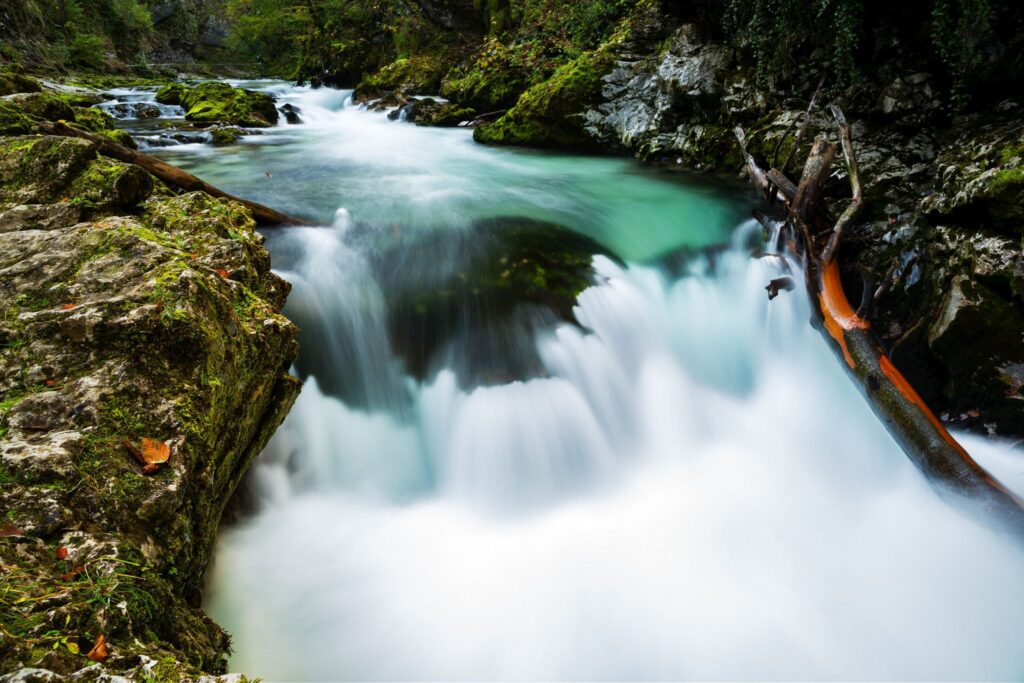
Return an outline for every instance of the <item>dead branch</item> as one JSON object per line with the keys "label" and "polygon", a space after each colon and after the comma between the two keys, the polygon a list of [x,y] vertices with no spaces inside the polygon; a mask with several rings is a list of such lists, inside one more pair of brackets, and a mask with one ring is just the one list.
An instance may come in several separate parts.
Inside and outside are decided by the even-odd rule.
{"label": "dead branch", "polygon": [[859,212],[863,203],[863,191],[857,162],[852,143],[850,128],[842,111],[837,105],[831,104],[830,109],[840,129],[842,146],[847,165],[852,193],[852,200],[836,223],[831,237],[822,254],[822,260],[828,261],[833,258],[839,245],[845,230]]}
{"label": "dead branch", "polygon": [[816,89],[810,101],[803,120],[801,127],[793,144],[781,168],[782,173],[784,174],[793,160],[797,151],[805,136],[811,118],[811,114],[813,110],[822,88],[825,81],[825,76],[822,76]]}

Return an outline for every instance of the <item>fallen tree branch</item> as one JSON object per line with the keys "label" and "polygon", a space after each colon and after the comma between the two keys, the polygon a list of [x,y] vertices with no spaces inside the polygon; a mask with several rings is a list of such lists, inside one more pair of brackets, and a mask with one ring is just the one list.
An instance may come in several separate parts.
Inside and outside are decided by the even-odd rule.
{"label": "fallen tree branch", "polygon": [[[863,191],[848,125],[840,109],[831,107],[840,130],[844,155],[848,166],[853,201],[833,225],[826,246],[817,254],[815,237],[829,228],[829,215],[820,197],[837,147],[819,139],[812,148],[799,183],[791,194],[783,190],[785,175],[778,170],[763,171],[747,151],[742,129],[736,129],[751,180],[760,191],[782,196],[788,225],[802,242],[809,298],[822,328],[867,398],[873,410],[918,469],[941,491],[952,489],[982,503],[983,509],[1011,527],[1019,536],[1024,536],[1024,503],[976,462],[952,436],[883,351],[867,319],[852,308],[843,289],[837,255],[846,229],[853,221],[863,204]],[[772,282],[767,289],[770,297],[779,292]]]}
{"label": "fallen tree branch", "polygon": [[239,202],[249,210],[258,224],[266,226],[279,225],[310,226],[314,224],[303,219],[288,215],[252,201],[240,198],[223,191],[191,174],[149,155],[134,150],[97,135],[60,123],[41,122],[37,127],[43,134],[86,139],[97,144],[102,155],[139,166],[163,181],[186,191],[202,191],[212,196]]}

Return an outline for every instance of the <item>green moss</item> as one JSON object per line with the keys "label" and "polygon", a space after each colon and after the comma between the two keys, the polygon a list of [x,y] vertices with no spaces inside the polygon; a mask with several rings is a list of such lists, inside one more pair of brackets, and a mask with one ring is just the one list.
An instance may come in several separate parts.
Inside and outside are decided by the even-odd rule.
{"label": "green moss", "polygon": [[182,97],[187,90],[186,86],[180,83],[171,83],[160,88],[157,92],[155,97],[157,102],[168,105],[180,105],[182,102]]}
{"label": "green moss", "polygon": [[463,105],[470,106],[482,111],[491,111],[511,107],[525,90],[549,77],[556,67],[556,59],[547,53],[546,46],[539,40],[505,43],[495,37],[489,37],[468,63],[453,70],[446,76],[441,86],[441,95]]}
{"label": "green moss", "polygon": [[72,202],[92,211],[101,211],[110,210],[118,207],[127,208],[133,207],[148,198],[154,187],[154,181],[150,175],[137,166],[123,163],[102,157],[93,160],[85,170],[75,178],[68,191]]}
{"label": "green moss", "polygon": [[8,101],[4,100],[0,100],[0,135],[19,135],[29,133],[35,131],[35,124],[21,109]]}
{"label": "green moss", "polygon": [[387,65],[375,73],[365,77],[356,89],[357,93],[376,93],[389,90],[402,90],[417,94],[437,93],[446,67],[434,55],[421,55],[407,58],[400,58]]}
{"label": "green moss", "polygon": [[1019,192],[1024,190],[1024,167],[1019,168],[1003,169],[997,172],[992,181],[990,187],[990,193],[1000,195],[1006,192]]}
{"label": "green moss", "polygon": [[221,82],[206,82],[180,93],[181,104],[186,110],[186,119],[202,123],[226,123],[248,127],[268,127],[277,123],[279,116],[272,97],[266,94],[243,90]]}
{"label": "green moss", "polygon": [[535,145],[565,148],[589,148],[593,144],[583,128],[581,113],[600,98],[601,78],[612,66],[610,52],[601,50],[585,54],[558,69],[551,78],[527,91],[512,109],[494,123],[477,128],[474,132],[474,139],[479,142],[492,144]]}
{"label": "green moss", "polygon": [[115,130],[116,126],[114,118],[104,111],[93,107],[77,107],[73,109],[75,119],[76,127],[87,131],[96,133]]}
{"label": "green moss", "polygon": [[211,131],[211,141],[214,146],[223,146],[235,144],[244,136],[243,131],[236,127],[220,127]]}
{"label": "green moss", "polygon": [[4,71],[0,71],[0,96],[20,93],[41,92],[41,85],[34,79],[19,73]]}
{"label": "green moss", "polygon": [[75,121],[75,115],[71,106],[63,96],[48,92],[39,92],[20,95],[14,100],[24,113],[28,116],[51,121]]}

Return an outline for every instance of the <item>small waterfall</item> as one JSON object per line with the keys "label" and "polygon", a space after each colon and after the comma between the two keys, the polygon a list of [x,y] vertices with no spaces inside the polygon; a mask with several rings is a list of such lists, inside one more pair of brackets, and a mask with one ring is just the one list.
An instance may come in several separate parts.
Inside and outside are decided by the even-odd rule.
{"label": "small waterfall", "polygon": [[[939,499],[889,438],[808,320],[810,310],[800,290],[767,302],[763,284],[779,273],[771,260],[754,260],[744,246],[755,226],[746,224],[725,253],[695,260],[678,278],[657,267],[621,266],[602,256],[594,260],[599,283],[580,295],[577,313],[583,328],[563,325],[536,340],[548,377],[463,391],[448,371],[421,387],[409,382],[413,410],[360,412],[322,393],[314,378],[255,470],[265,504],[259,516],[225,534],[211,579],[212,611],[236,637],[234,666],[278,680],[496,680],[826,678],[1016,678],[1023,673],[1016,636],[1024,626],[1024,553],[999,535]],[[317,292],[327,306],[350,306],[354,291],[334,285]],[[372,351],[356,361],[390,374],[390,361]],[[312,246],[328,238],[310,232],[299,238]],[[331,256],[343,272],[351,263]]]}

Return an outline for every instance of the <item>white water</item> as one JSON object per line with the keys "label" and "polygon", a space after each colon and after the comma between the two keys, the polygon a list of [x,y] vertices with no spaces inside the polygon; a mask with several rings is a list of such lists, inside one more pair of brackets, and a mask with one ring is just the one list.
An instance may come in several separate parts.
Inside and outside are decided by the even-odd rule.
{"label": "white water", "polygon": [[[423,387],[404,375],[388,347],[383,296],[348,211],[341,211],[333,227],[276,233],[269,244],[294,287],[290,312],[324,325],[315,335],[321,357],[359,359],[314,370],[290,416],[257,464],[252,482],[263,501],[257,515],[224,533],[210,578],[208,609],[234,636],[232,668],[270,680],[472,680],[817,679],[1018,680],[1024,677],[1024,551],[935,495],[889,437],[808,320],[805,296],[797,290],[768,303],[763,285],[778,274],[769,261],[752,259],[742,245],[753,226],[746,224],[713,269],[699,258],[679,277],[654,264],[622,266],[597,256],[599,283],[582,294],[576,313],[586,332],[565,324],[535,340],[549,377],[465,391],[446,370]],[[472,194],[496,162],[455,136],[442,152],[430,147],[441,135],[312,101],[337,95],[287,90],[319,132],[337,130],[336,148],[316,137],[319,156],[355,155],[366,165],[354,206],[373,207],[373,191],[398,214],[423,205],[445,216],[457,209],[430,196],[417,205],[407,184],[378,172],[391,124],[403,147],[419,142],[427,158],[471,159],[461,180],[451,166],[432,165],[463,193]],[[368,411],[321,393],[317,379],[333,372],[379,390]],[[999,444],[973,439],[967,445],[1019,485],[1024,464]],[[697,211],[676,217],[699,232],[703,214]],[[549,157],[534,167],[560,181]],[[595,199],[615,211],[615,194]]]}

